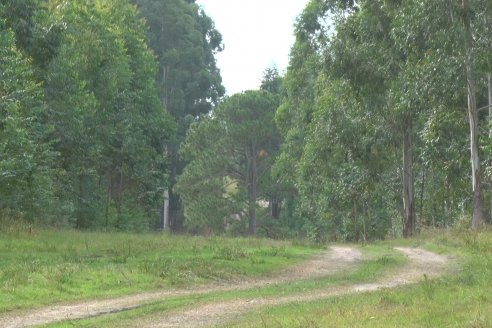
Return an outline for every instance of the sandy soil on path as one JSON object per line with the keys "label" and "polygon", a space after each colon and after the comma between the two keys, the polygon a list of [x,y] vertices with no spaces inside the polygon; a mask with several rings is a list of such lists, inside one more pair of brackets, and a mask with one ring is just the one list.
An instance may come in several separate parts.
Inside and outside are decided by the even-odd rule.
{"label": "sandy soil on path", "polygon": [[[214,292],[225,291],[242,290],[260,287],[272,284],[277,284],[291,281],[321,277],[351,269],[358,262],[363,258],[359,250],[347,247],[331,247],[330,249],[298,265],[293,266],[272,276],[259,279],[249,279],[236,282],[211,285],[192,289],[170,290],[137,294],[111,299],[86,301],[69,304],[50,306],[31,311],[16,312],[0,317],[0,327],[7,328],[29,327],[67,320],[81,319],[119,312],[139,307],[148,303],[155,301],[163,300],[167,297],[204,294]],[[208,317],[207,313],[213,313],[205,308],[200,308],[197,317]],[[173,326],[183,327],[183,321]],[[225,305],[230,309],[233,304]],[[210,318],[216,318],[213,314]],[[216,305],[209,305],[215,308]],[[242,305],[238,303],[239,308]]]}
{"label": "sandy soil on path", "polygon": [[448,267],[449,258],[425,250],[410,248],[396,248],[408,257],[409,263],[399,270],[372,283],[350,285],[346,286],[323,289],[300,294],[274,298],[258,298],[247,300],[242,299],[234,301],[209,303],[192,309],[177,311],[161,317],[154,317],[138,323],[139,328],[184,327],[207,327],[220,325],[238,318],[242,315],[263,306],[270,306],[286,304],[294,302],[301,302],[312,301],[328,297],[354,293],[368,292],[386,288],[392,288],[416,282],[425,276],[432,278],[441,275]]}

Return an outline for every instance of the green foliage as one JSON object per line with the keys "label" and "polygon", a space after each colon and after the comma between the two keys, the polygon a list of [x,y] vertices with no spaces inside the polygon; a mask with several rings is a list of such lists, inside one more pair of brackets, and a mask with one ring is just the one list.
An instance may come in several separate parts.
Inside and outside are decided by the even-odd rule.
{"label": "green foliage", "polygon": [[[467,147],[468,127],[462,110],[466,105],[465,49],[463,35],[462,7],[458,1],[450,5],[444,1],[403,2],[373,1],[325,1],[313,0],[306,7],[296,25],[296,42],[291,51],[290,64],[284,80],[287,95],[277,111],[276,121],[283,138],[282,150],[273,168],[274,179],[289,187],[297,205],[289,216],[303,222],[304,232],[315,239],[344,239],[383,238],[402,226],[404,234],[412,229],[411,217],[403,208],[401,198],[402,190],[413,189],[413,206],[420,225],[449,226],[464,212],[471,210],[471,196],[466,186],[469,182],[468,155],[461,150]],[[491,8],[484,0],[472,3],[473,34],[477,42],[473,47],[473,71],[481,77],[489,72],[480,63],[487,62],[491,38],[484,37]],[[486,86],[483,79],[477,79],[477,100],[486,105]],[[479,118],[483,125],[486,116],[483,111]],[[446,13],[436,18],[435,12]],[[483,152],[489,148],[486,142]],[[397,217],[402,216],[402,225]]]}
{"label": "green foliage", "polygon": [[[70,225],[85,229],[103,228],[125,230],[146,230],[156,227],[164,197],[164,190],[172,185],[183,164],[177,158],[176,154],[191,118],[209,111],[224,93],[214,56],[222,47],[222,40],[211,19],[193,2],[181,0],[165,1],[133,1],[137,7],[126,1],[109,0],[71,1],[5,0],[0,5],[2,68],[1,85],[1,166],[2,178],[0,210],[7,216],[24,216],[39,223],[44,215],[46,223]],[[54,154],[59,155],[54,162]]]}
{"label": "green foliage", "polygon": [[52,175],[55,156],[47,139],[47,135],[52,127],[43,121],[44,106],[42,88],[35,80],[30,62],[24,58],[15,45],[14,34],[11,29],[5,28],[0,20],[0,187],[0,216],[17,217],[22,217],[32,222],[35,218],[40,219],[47,219],[54,201]]}
{"label": "green foliage", "polygon": [[[157,78],[161,98],[166,108],[182,125],[187,114],[195,117],[212,109],[212,104],[216,104],[224,94],[219,71],[215,63],[214,54],[222,49],[222,38],[219,32],[215,29],[213,21],[202,11],[194,1],[176,0],[167,1],[147,0],[132,0],[138,7],[141,14],[146,20],[149,28],[148,30],[149,44],[157,56],[159,67]],[[181,130],[182,134],[186,130]]]}
{"label": "green foliage", "polygon": [[134,8],[119,1],[108,1],[97,3],[73,2],[65,6],[53,6],[52,13],[58,23],[66,27],[57,55],[46,69],[46,101],[53,110],[51,120],[56,123],[52,138],[57,141],[55,146],[61,155],[61,167],[67,173],[61,178],[64,185],[62,197],[72,205],[73,212],[66,215],[75,218],[75,225],[80,228],[111,227],[141,230],[153,225],[158,216],[158,205],[162,197],[162,181],[166,179],[164,153],[165,143],[174,134],[174,127],[170,117],[162,111],[153,77],[156,69],[153,56],[145,43],[144,26]]}
{"label": "green foliage", "polygon": [[[393,212],[378,208],[382,203],[391,199],[393,195],[381,195],[374,192],[393,179],[387,172],[391,169],[387,162],[394,156],[385,154],[385,147],[392,146],[392,139],[376,115],[380,115],[376,109],[382,105],[377,96],[371,98],[364,95],[376,91],[370,87],[383,87],[378,81],[380,74],[363,70],[377,69],[375,65],[369,61],[367,49],[360,49],[360,53],[350,52],[357,44],[349,37],[354,33],[371,33],[362,29],[354,31],[359,23],[357,11],[353,13],[351,5],[312,1],[300,17],[296,31],[296,43],[291,52],[291,64],[285,78],[287,98],[277,111],[277,124],[284,138],[281,154],[274,168],[274,176],[285,183],[291,184],[298,193],[297,215],[304,222],[303,229],[306,234],[315,240],[378,238],[384,237]],[[328,44],[329,27],[321,23],[327,16],[334,20],[340,28]],[[380,54],[371,54],[376,59]]]}
{"label": "green foliage", "polygon": [[[316,40],[312,40],[302,26],[313,24],[319,26],[316,19],[311,15],[319,9],[320,1],[312,1],[299,18],[296,29],[296,41],[291,49],[289,67],[283,79],[284,95],[276,112],[275,119],[281,138],[280,149],[272,169],[272,179],[280,188],[282,192],[280,194],[284,200],[284,204],[281,216],[283,224],[298,234],[302,229],[304,233],[308,230],[312,231],[308,226],[312,226],[308,221],[303,230],[302,228],[307,218],[299,210],[300,203],[299,196],[298,176],[300,161],[303,154],[308,132],[308,126],[312,119],[315,105],[316,81],[321,64],[318,52],[318,45]],[[325,231],[315,240],[325,239]],[[317,221],[324,220],[319,217],[310,218]],[[309,234],[313,236],[318,234]]]}
{"label": "green foliage", "polygon": [[155,76],[162,104],[166,111],[172,115],[177,123],[177,133],[168,148],[170,159],[169,193],[170,197],[170,215],[171,227],[175,230],[181,229],[183,224],[183,211],[179,197],[172,189],[186,164],[178,155],[179,149],[184,140],[189,126],[199,115],[207,113],[216,105],[223,96],[225,92],[219,70],[216,65],[215,54],[221,51],[223,47],[221,34],[216,30],[213,22],[194,1],[178,0],[161,1],[157,0],[131,0],[137,6],[141,15],[147,21],[149,45],[156,55],[158,63],[158,69]]}
{"label": "green foliage", "polygon": [[[324,94],[318,98],[318,110],[314,113],[299,169],[300,176],[299,183],[301,205],[300,209],[305,217],[312,221],[306,224],[309,235],[327,238],[328,230],[338,230],[331,232],[332,238],[341,239],[382,238],[385,234],[391,214],[382,204],[387,200],[381,191],[391,177],[386,173],[388,169],[387,158],[383,154],[386,146],[385,135],[364,112],[365,108],[343,84],[333,83],[333,86],[325,86]],[[379,177],[377,182],[373,177]]]}
{"label": "green foliage", "polygon": [[32,47],[34,30],[36,23],[34,19],[35,14],[38,9],[39,4],[37,0],[4,0],[0,6],[0,12],[3,22],[4,27],[14,32],[16,37],[16,46],[21,49],[24,50]]}
{"label": "green foliage", "polygon": [[[184,213],[187,228],[195,232],[256,232],[257,200],[268,202],[270,208],[259,211],[259,233],[273,237],[305,235],[316,241],[377,239],[400,234],[408,224],[401,198],[402,191],[412,187],[418,226],[449,226],[472,211],[469,187],[468,125],[462,109],[467,106],[467,78],[475,77],[478,113],[482,156],[490,157],[490,118],[485,109],[489,102],[487,78],[492,71],[491,47],[492,7],[488,1],[457,2],[435,1],[373,1],[311,0],[298,18],[288,71],[282,78],[275,67],[267,69],[260,90],[233,96],[218,105],[225,92],[214,55],[223,49],[221,34],[195,1],[119,0],[64,1],[6,0],[0,4],[0,215],[10,218],[89,229],[146,230],[157,227],[166,189],[170,192],[171,226],[179,230]],[[173,188],[186,163],[190,161],[175,191]],[[491,178],[489,160],[482,176]],[[471,40],[464,41],[469,20]],[[185,210],[175,192],[180,192]]]}
{"label": "green foliage", "polygon": [[43,221],[50,224],[73,224],[79,228],[99,228],[127,230],[147,230],[154,227],[158,218],[169,171],[169,162],[166,152],[170,139],[175,136],[176,127],[171,116],[163,110],[155,80],[158,67],[154,55],[147,44],[146,25],[136,8],[125,1],[108,0],[43,2],[35,0],[9,1],[0,4],[2,68],[1,85],[1,118],[2,148],[1,152],[2,194],[1,209],[6,216],[29,216],[29,220],[37,222]]}
{"label": "green foliage", "polygon": [[[182,149],[183,156],[189,162],[178,182],[177,190],[181,195],[185,207],[186,225],[191,228],[211,229],[217,231],[223,231],[228,221],[241,220],[247,215],[250,229],[256,220],[254,209],[261,191],[261,180],[268,177],[271,163],[269,152],[272,148],[277,136],[273,118],[277,102],[276,97],[267,91],[249,91],[226,98],[210,116],[206,116],[191,126]],[[232,195],[227,192],[227,185],[232,182],[237,183],[238,192]]]}

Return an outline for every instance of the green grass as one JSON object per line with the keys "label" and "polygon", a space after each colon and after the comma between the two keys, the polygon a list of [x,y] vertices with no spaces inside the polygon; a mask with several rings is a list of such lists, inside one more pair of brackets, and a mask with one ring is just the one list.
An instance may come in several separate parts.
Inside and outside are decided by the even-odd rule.
{"label": "green grass", "polygon": [[459,259],[460,268],[439,279],[433,280],[424,280],[418,284],[402,288],[363,294],[336,297],[314,302],[266,308],[257,313],[247,315],[239,322],[227,325],[229,327],[338,327],[438,327],[474,328],[492,327],[492,232],[475,233],[463,232],[455,232],[425,234],[417,239],[389,242],[396,245],[421,246],[440,253],[452,254]]}
{"label": "green grass", "polygon": [[362,248],[365,260],[350,271],[336,274],[321,278],[295,281],[246,290],[225,292],[216,292],[207,294],[176,297],[170,297],[136,309],[108,316],[83,320],[70,321],[46,326],[51,328],[86,327],[135,327],[145,317],[162,314],[180,308],[196,307],[206,303],[242,299],[251,299],[261,297],[284,296],[312,291],[317,289],[371,281],[379,277],[384,273],[396,269],[406,262],[405,257],[386,245],[371,245]]}
{"label": "green grass", "polygon": [[[84,233],[69,231],[40,231],[34,235],[0,234],[0,309],[4,311],[15,308],[25,308],[74,299],[115,296],[134,292],[164,288],[176,288],[244,277],[261,276],[306,258],[320,249],[290,242],[277,242],[261,239],[239,239],[120,234]],[[96,318],[52,324],[46,327],[124,327],[137,325],[141,320],[175,310],[193,307],[212,302],[260,297],[283,296],[309,292],[316,289],[373,281],[385,273],[398,269],[405,261],[404,256],[393,250],[394,246],[422,247],[438,253],[455,256],[459,265],[448,274],[436,280],[426,280],[411,286],[362,294],[341,296],[311,302],[269,307],[247,314],[239,321],[226,327],[455,327],[475,328],[492,327],[492,232],[475,233],[462,231],[425,233],[414,239],[389,241],[361,247],[365,259],[353,271],[322,278],[291,282],[247,290],[214,292],[206,294],[172,297],[125,312]]]}
{"label": "green grass", "polygon": [[64,301],[115,296],[132,293],[152,290],[187,287],[219,281],[264,275],[301,260],[318,251],[316,247],[288,242],[249,238],[231,239],[216,237],[206,237],[173,236],[162,234],[86,233],[72,231],[36,230],[33,234],[6,232],[0,232],[0,312],[16,309],[32,308]]}

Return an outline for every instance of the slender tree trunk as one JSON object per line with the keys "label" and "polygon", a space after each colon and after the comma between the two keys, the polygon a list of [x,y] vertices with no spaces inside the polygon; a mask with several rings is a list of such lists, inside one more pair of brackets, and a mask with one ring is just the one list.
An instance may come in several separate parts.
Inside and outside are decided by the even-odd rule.
{"label": "slender tree trunk", "polygon": [[108,174],[109,174],[109,179],[107,191],[106,209],[105,214],[105,221],[106,229],[109,229],[109,211],[111,202],[112,192],[112,181],[113,169],[111,168]]}
{"label": "slender tree trunk", "polygon": [[165,188],[164,193],[163,212],[162,230],[168,230],[170,226],[169,223],[169,190]]}
{"label": "slender tree trunk", "polygon": [[403,209],[404,213],[403,224],[403,237],[409,237],[413,235],[415,230],[416,217],[415,214],[414,191],[413,161],[412,142],[412,127],[410,123],[404,130],[403,143]]}
{"label": "slender tree trunk", "polygon": [[87,197],[86,193],[87,187],[83,187],[87,182],[87,176],[83,173],[78,174],[78,198],[76,224],[77,229],[86,229],[90,227],[92,217],[89,217],[87,201],[86,197]]}
{"label": "slender tree trunk", "polygon": [[119,169],[119,180],[118,184],[117,197],[115,197],[117,213],[117,227],[122,229],[123,225],[123,217],[122,213],[123,197],[123,165],[121,165]]}
{"label": "slender tree trunk", "polygon": [[424,166],[422,174],[422,179],[420,197],[420,215],[419,219],[421,223],[423,219],[424,201],[425,181],[426,175],[426,171],[425,166]]}
{"label": "slender tree trunk", "polygon": [[[169,189],[167,189],[171,187],[165,187],[164,194],[164,198],[162,206],[162,229],[166,231],[169,227]],[[162,102],[164,112],[169,112],[168,103],[167,91],[165,86],[167,78],[167,65],[162,67],[162,74],[161,81],[162,85],[161,104]],[[162,32],[164,36],[164,18],[162,18],[161,26]]]}
{"label": "slender tree trunk", "polygon": [[369,214],[366,202],[364,202],[363,208],[364,212],[363,219],[362,224],[363,222],[363,240],[365,244],[367,241],[367,225],[366,221],[369,220]]}
{"label": "slender tree trunk", "polygon": [[[489,122],[490,129],[489,132],[489,139],[492,140],[492,73],[488,73],[488,90]],[[489,194],[490,200],[490,205],[489,203],[490,211],[490,221],[488,222],[492,222],[492,173],[489,181],[490,195]],[[491,170],[492,172],[492,157],[490,158],[489,159],[489,170]]]}
{"label": "slender tree trunk", "polygon": [[[489,136],[489,143],[492,138],[492,72],[487,73],[488,87],[488,104]],[[488,162],[490,178],[489,179],[489,203],[490,213],[489,222],[492,222],[492,155],[489,156]],[[486,29],[486,33],[491,36],[492,30],[492,22],[489,17],[489,14],[485,14],[484,17]],[[488,42],[489,51],[492,51],[492,39],[489,38],[489,44]],[[492,61],[488,61],[489,69],[492,65]],[[492,8],[492,7],[489,7],[489,11]]]}
{"label": "slender tree trunk", "polygon": [[358,193],[354,192],[352,194],[352,217],[354,229],[354,238],[356,242],[358,242],[360,238],[360,234],[358,229],[357,218],[358,220],[357,205],[357,194]]}
{"label": "slender tree trunk", "polygon": [[248,170],[248,175],[249,179],[248,184],[248,205],[249,227],[249,233],[252,235],[256,235],[257,231],[256,212],[257,188],[257,171],[256,150],[254,146],[251,146],[250,152],[248,155],[249,159]]}
{"label": "slender tree trunk", "polygon": [[471,28],[471,13],[469,0],[462,0],[462,5],[464,13],[463,18],[465,33],[465,51],[466,49],[465,62],[466,74],[468,90],[468,111],[470,130],[470,145],[472,174],[473,204],[472,229],[478,229],[482,227],[484,223],[483,204],[483,199],[481,183],[481,171],[479,155],[479,141],[478,116],[476,102],[476,91],[474,75],[472,65],[472,52],[473,38]]}
{"label": "slender tree trunk", "polygon": [[270,205],[269,203],[270,209],[270,214],[271,218],[276,219],[278,219],[280,215],[280,203],[278,197],[274,196],[273,196],[271,197],[270,198]]}
{"label": "slender tree trunk", "polygon": [[[169,201],[170,189],[173,187],[170,185],[165,187],[164,194],[164,198],[162,206],[162,230],[168,230],[170,227],[170,210]],[[168,96],[166,86],[167,75],[168,65],[162,67],[162,75],[161,80],[162,85],[161,104],[162,102],[164,112],[170,113],[169,108],[168,100]],[[171,164],[173,166],[172,170],[174,170],[175,164],[173,160]],[[164,34],[164,23],[162,23],[162,30]],[[171,150],[171,156],[173,156],[172,149]]]}

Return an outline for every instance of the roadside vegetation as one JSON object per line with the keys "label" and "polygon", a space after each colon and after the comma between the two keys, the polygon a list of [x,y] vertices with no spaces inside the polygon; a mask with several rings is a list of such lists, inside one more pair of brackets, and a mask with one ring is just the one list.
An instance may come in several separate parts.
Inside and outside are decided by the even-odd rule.
{"label": "roadside vegetation", "polygon": [[[242,279],[253,279],[271,275],[285,267],[302,261],[322,251],[324,247],[295,241],[273,241],[267,239],[211,237],[171,236],[165,234],[85,233],[70,231],[42,230],[27,234],[24,226],[18,225],[2,232],[0,240],[1,265],[0,276],[1,289],[0,308],[2,312],[18,309],[27,309],[74,300],[105,298],[153,290],[187,289],[202,285],[233,284]],[[131,310],[99,317],[51,324],[46,327],[134,327],[139,322],[157,320],[168,314],[213,303],[284,297],[301,293],[313,293],[322,288],[343,288],[354,284],[375,282],[382,277],[394,274],[407,263],[406,257],[392,248],[398,246],[422,248],[451,257],[453,263],[445,275],[436,279],[428,279],[424,275],[419,283],[401,288],[330,297],[310,302],[295,302],[279,306],[268,306],[245,313],[239,321],[226,323],[225,327],[489,327],[492,323],[492,254],[492,231],[476,232],[458,228],[453,230],[424,232],[411,239],[382,241],[365,245],[352,245],[363,252],[363,260],[346,270],[324,277],[287,282],[237,290],[217,290],[201,293],[163,297]]]}
{"label": "roadside vegetation", "polygon": [[0,312],[16,309],[29,308],[64,301],[115,296],[159,289],[185,288],[221,281],[230,281],[263,275],[300,261],[319,251],[319,247],[287,241],[275,241],[263,239],[238,238],[174,236],[163,234],[143,234],[88,232],[80,232],[69,230],[36,230],[29,234],[27,226],[17,225],[0,232]]}
{"label": "roadside vegetation", "polygon": [[261,312],[251,313],[238,322],[225,325],[229,327],[370,327],[492,327],[492,260],[492,231],[477,233],[468,231],[440,232],[433,231],[433,233],[403,241],[392,241],[391,244],[404,244],[426,248],[440,253],[449,254],[457,258],[459,265],[439,279],[429,280],[423,277],[421,283],[398,289],[386,289],[381,291],[328,298],[322,301],[290,304],[285,306],[265,308]]}

